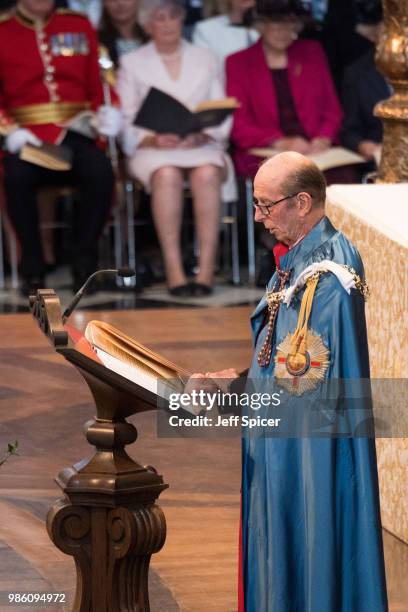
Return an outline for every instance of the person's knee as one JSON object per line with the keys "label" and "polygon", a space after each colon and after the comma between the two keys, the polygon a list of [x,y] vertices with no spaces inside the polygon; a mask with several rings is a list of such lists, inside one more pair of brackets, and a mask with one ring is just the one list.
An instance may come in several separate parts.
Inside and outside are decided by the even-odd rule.
{"label": "person's knee", "polygon": [[94,150],[89,151],[83,163],[79,164],[74,170],[74,174],[77,174],[83,184],[96,185],[104,189],[109,189],[109,185],[113,185],[114,175],[111,162],[104,152],[95,147]]}
{"label": "person's knee", "polygon": [[162,188],[166,188],[168,187],[173,188],[177,187],[181,188],[183,183],[183,179],[182,174],[179,168],[172,166],[165,166],[155,171],[152,178],[152,185],[153,189]]}
{"label": "person's knee", "polygon": [[219,187],[221,180],[221,173],[220,168],[211,164],[207,164],[196,168],[192,172],[190,176],[192,183],[198,187]]}
{"label": "person's knee", "polygon": [[12,189],[14,190],[23,187],[26,189],[27,187],[34,188],[38,182],[36,168],[35,166],[27,162],[21,160],[15,155],[8,155],[3,159],[4,177],[4,183],[6,190]]}

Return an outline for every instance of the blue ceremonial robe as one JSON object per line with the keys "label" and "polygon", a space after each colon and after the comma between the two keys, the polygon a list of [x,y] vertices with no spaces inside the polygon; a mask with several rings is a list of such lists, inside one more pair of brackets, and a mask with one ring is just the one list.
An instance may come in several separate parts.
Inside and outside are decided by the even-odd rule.
{"label": "blue ceremonial robe", "polygon": [[[267,437],[247,431],[243,434],[242,513],[242,574],[244,585],[245,612],[385,612],[388,608],[387,601],[380,516],[375,441],[369,437]],[[354,288],[349,295],[334,274],[326,273],[319,279],[308,327],[319,335],[331,353],[326,379],[369,379],[369,365],[363,296]],[[280,260],[282,270],[292,269],[290,283],[311,263],[327,260],[349,265],[363,278],[363,266],[357,250],[325,217],[304,239]],[[274,374],[274,357],[277,345],[296,327],[301,299],[296,300],[288,307],[281,305],[276,319],[271,364],[264,368],[258,366],[257,357],[266,335],[265,317],[267,305],[264,297],[251,317],[255,350],[249,378],[265,388],[277,389]],[[269,285],[270,289],[276,280],[276,272]],[[301,405],[302,396],[294,401]]]}

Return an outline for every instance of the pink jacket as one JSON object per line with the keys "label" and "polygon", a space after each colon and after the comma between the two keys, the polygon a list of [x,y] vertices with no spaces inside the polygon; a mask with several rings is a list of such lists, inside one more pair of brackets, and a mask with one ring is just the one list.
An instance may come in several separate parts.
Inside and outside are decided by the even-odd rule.
{"label": "pink jacket", "polygon": [[[235,96],[242,106],[235,113],[231,138],[236,148],[235,161],[238,174],[253,177],[261,160],[248,154],[247,150],[254,147],[264,147],[272,144],[276,140],[284,136],[280,128],[276,98],[271,74],[267,66],[261,40],[254,45],[227,58],[226,63],[227,91],[229,96]],[[288,64],[289,80],[299,119],[308,138],[327,137],[334,141],[340,129],[342,118],[342,112],[336,94],[324,53],[317,41],[299,40],[293,43],[288,50]]]}

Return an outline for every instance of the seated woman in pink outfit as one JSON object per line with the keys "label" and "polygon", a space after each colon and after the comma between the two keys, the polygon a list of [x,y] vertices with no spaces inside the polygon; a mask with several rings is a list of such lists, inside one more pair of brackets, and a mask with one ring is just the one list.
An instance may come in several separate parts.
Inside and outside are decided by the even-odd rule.
{"label": "seated woman in pink outfit", "polygon": [[261,33],[261,40],[254,45],[227,58],[226,66],[227,88],[228,95],[235,96],[241,105],[235,114],[231,137],[235,148],[235,162],[238,174],[250,177],[255,175],[261,159],[248,153],[252,147],[272,147],[280,151],[291,150],[304,154],[321,152],[330,147],[337,137],[342,122],[342,111],[336,95],[324,53],[317,42],[308,40],[296,40],[302,25],[301,19],[304,12],[301,3],[295,0],[257,0],[256,20]]}
{"label": "seated woman in pink outfit", "polygon": [[[152,195],[151,202],[153,216],[163,255],[168,289],[171,294],[181,296],[211,294],[220,220],[221,185],[227,175],[225,146],[232,122],[228,120],[220,126],[189,135],[183,139],[175,134],[156,134],[133,125],[133,120],[150,88],[154,87],[169,94],[191,108],[206,100],[224,98],[224,92],[216,57],[207,49],[196,47],[180,38],[184,15],[182,3],[176,0],[139,0],[139,21],[151,37],[151,42],[122,57],[118,77],[118,88],[126,121],[123,137],[123,147],[128,157],[128,169],[131,175],[139,179]],[[188,284],[183,267],[180,240],[184,183],[187,178],[193,198],[193,205],[199,245],[199,270],[194,284]]]}

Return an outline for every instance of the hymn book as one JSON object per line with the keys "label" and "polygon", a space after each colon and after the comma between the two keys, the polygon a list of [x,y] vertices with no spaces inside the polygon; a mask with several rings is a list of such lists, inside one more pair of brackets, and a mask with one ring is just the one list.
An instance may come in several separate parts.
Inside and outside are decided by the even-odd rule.
{"label": "hymn book", "polygon": [[115,372],[130,381],[157,395],[162,395],[161,390],[167,393],[183,393],[185,384],[190,376],[189,372],[131,338],[111,325],[100,321],[90,321],[86,327],[85,336],[95,352],[99,360],[110,370]]}
{"label": "hymn book", "polygon": [[152,87],[149,91],[133,122],[137,126],[151,130],[157,133],[169,133],[176,134],[182,138],[192,133],[198,132],[206,128],[217,126],[223,122],[239,106],[235,98],[227,98],[220,100],[210,100],[199,105],[192,111],[174,97],[158,89]]}
{"label": "hymn book", "polygon": [[73,153],[71,149],[65,146],[52,144],[43,142],[40,146],[29,144],[24,145],[21,150],[19,156],[21,160],[55,171],[69,171],[72,167]]}
{"label": "hymn book", "polygon": [[[320,153],[307,155],[305,156],[313,161],[322,172],[333,168],[350,165],[366,163],[366,159],[360,155],[350,150],[340,147],[332,147],[327,150]],[[272,148],[254,148],[250,150],[250,153],[256,156],[267,158],[272,157],[282,152]]]}

